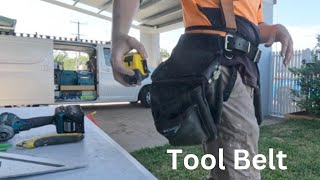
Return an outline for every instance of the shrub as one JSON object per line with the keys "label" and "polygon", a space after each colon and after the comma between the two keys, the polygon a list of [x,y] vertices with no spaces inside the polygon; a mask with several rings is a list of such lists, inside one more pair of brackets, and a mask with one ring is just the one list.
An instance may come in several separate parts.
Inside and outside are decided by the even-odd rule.
{"label": "shrub", "polygon": [[291,68],[289,69],[294,75],[298,77],[298,85],[301,87],[298,89],[291,89],[291,91],[294,96],[295,101],[297,101],[298,106],[303,109],[310,113],[310,114],[319,116],[320,114],[320,62],[318,59],[320,36],[318,36],[318,42],[319,42],[313,54],[313,63],[304,64],[299,68]]}

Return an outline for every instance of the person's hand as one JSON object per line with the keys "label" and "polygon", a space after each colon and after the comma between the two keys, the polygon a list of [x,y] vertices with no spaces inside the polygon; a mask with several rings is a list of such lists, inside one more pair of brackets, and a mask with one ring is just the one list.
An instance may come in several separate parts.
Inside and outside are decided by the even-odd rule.
{"label": "person's hand", "polygon": [[275,42],[280,42],[282,46],[281,51],[281,56],[284,57],[283,63],[287,66],[290,62],[292,58],[293,54],[293,42],[290,34],[286,28],[282,25],[278,24],[277,25],[273,25],[271,29],[270,27],[270,33],[267,41],[265,45],[266,47],[270,47]]}
{"label": "person's hand", "polygon": [[113,71],[114,79],[120,83],[125,86],[131,86],[125,82],[123,78],[126,75],[132,76],[134,75],[134,71],[130,70],[132,69],[127,68],[123,65],[122,60],[123,56],[128,53],[132,50],[134,49],[138,51],[142,56],[142,57],[146,59],[147,58],[147,54],[143,45],[136,39],[126,34],[118,34],[117,37],[113,38],[113,40],[111,50],[111,57],[110,61],[112,66]]}

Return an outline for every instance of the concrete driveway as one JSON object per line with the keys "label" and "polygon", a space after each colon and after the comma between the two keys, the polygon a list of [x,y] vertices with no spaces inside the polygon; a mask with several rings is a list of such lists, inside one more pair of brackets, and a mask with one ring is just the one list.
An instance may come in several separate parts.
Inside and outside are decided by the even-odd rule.
{"label": "concrete driveway", "polygon": [[83,109],[86,114],[96,111],[95,118],[98,122],[99,127],[103,130],[112,138],[118,143],[125,149],[130,152],[143,148],[150,147],[160,146],[168,143],[167,140],[158,133],[155,128],[151,112],[151,110],[143,107],[139,104],[110,104],[106,105],[84,106]]}
{"label": "concrete driveway", "polygon": [[[86,114],[96,111],[95,117],[98,122],[99,127],[103,130],[125,149],[130,152],[143,148],[161,146],[169,142],[157,132],[155,128],[154,123],[151,112],[151,110],[143,107],[139,104],[133,104],[123,103],[121,104],[109,104],[105,105],[83,106],[83,110],[84,110]],[[262,126],[275,124],[285,121],[282,118],[266,117],[262,125]]]}

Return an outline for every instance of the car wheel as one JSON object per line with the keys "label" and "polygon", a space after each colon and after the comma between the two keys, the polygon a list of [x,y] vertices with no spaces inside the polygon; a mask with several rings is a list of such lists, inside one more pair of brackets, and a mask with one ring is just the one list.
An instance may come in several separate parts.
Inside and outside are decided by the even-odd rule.
{"label": "car wheel", "polygon": [[151,88],[150,86],[146,86],[141,89],[139,98],[141,102],[141,103],[144,107],[149,108],[151,107]]}

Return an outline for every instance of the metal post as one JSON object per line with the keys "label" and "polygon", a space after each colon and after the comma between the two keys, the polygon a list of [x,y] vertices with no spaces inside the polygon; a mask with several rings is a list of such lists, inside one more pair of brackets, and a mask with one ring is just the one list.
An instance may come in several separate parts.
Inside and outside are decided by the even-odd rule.
{"label": "metal post", "polygon": [[[81,36],[80,31],[80,25],[84,25],[87,23],[82,23],[78,20],[79,21],[71,21],[71,23],[76,23],[77,25],[77,32],[76,36],[77,34],[76,40],[80,42],[81,41],[81,37],[79,36]],[[78,59],[80,56],[80,51],[78,54],[78,58],[76,60],[76,70],[78,70],[78,68],[79,64]]]}

